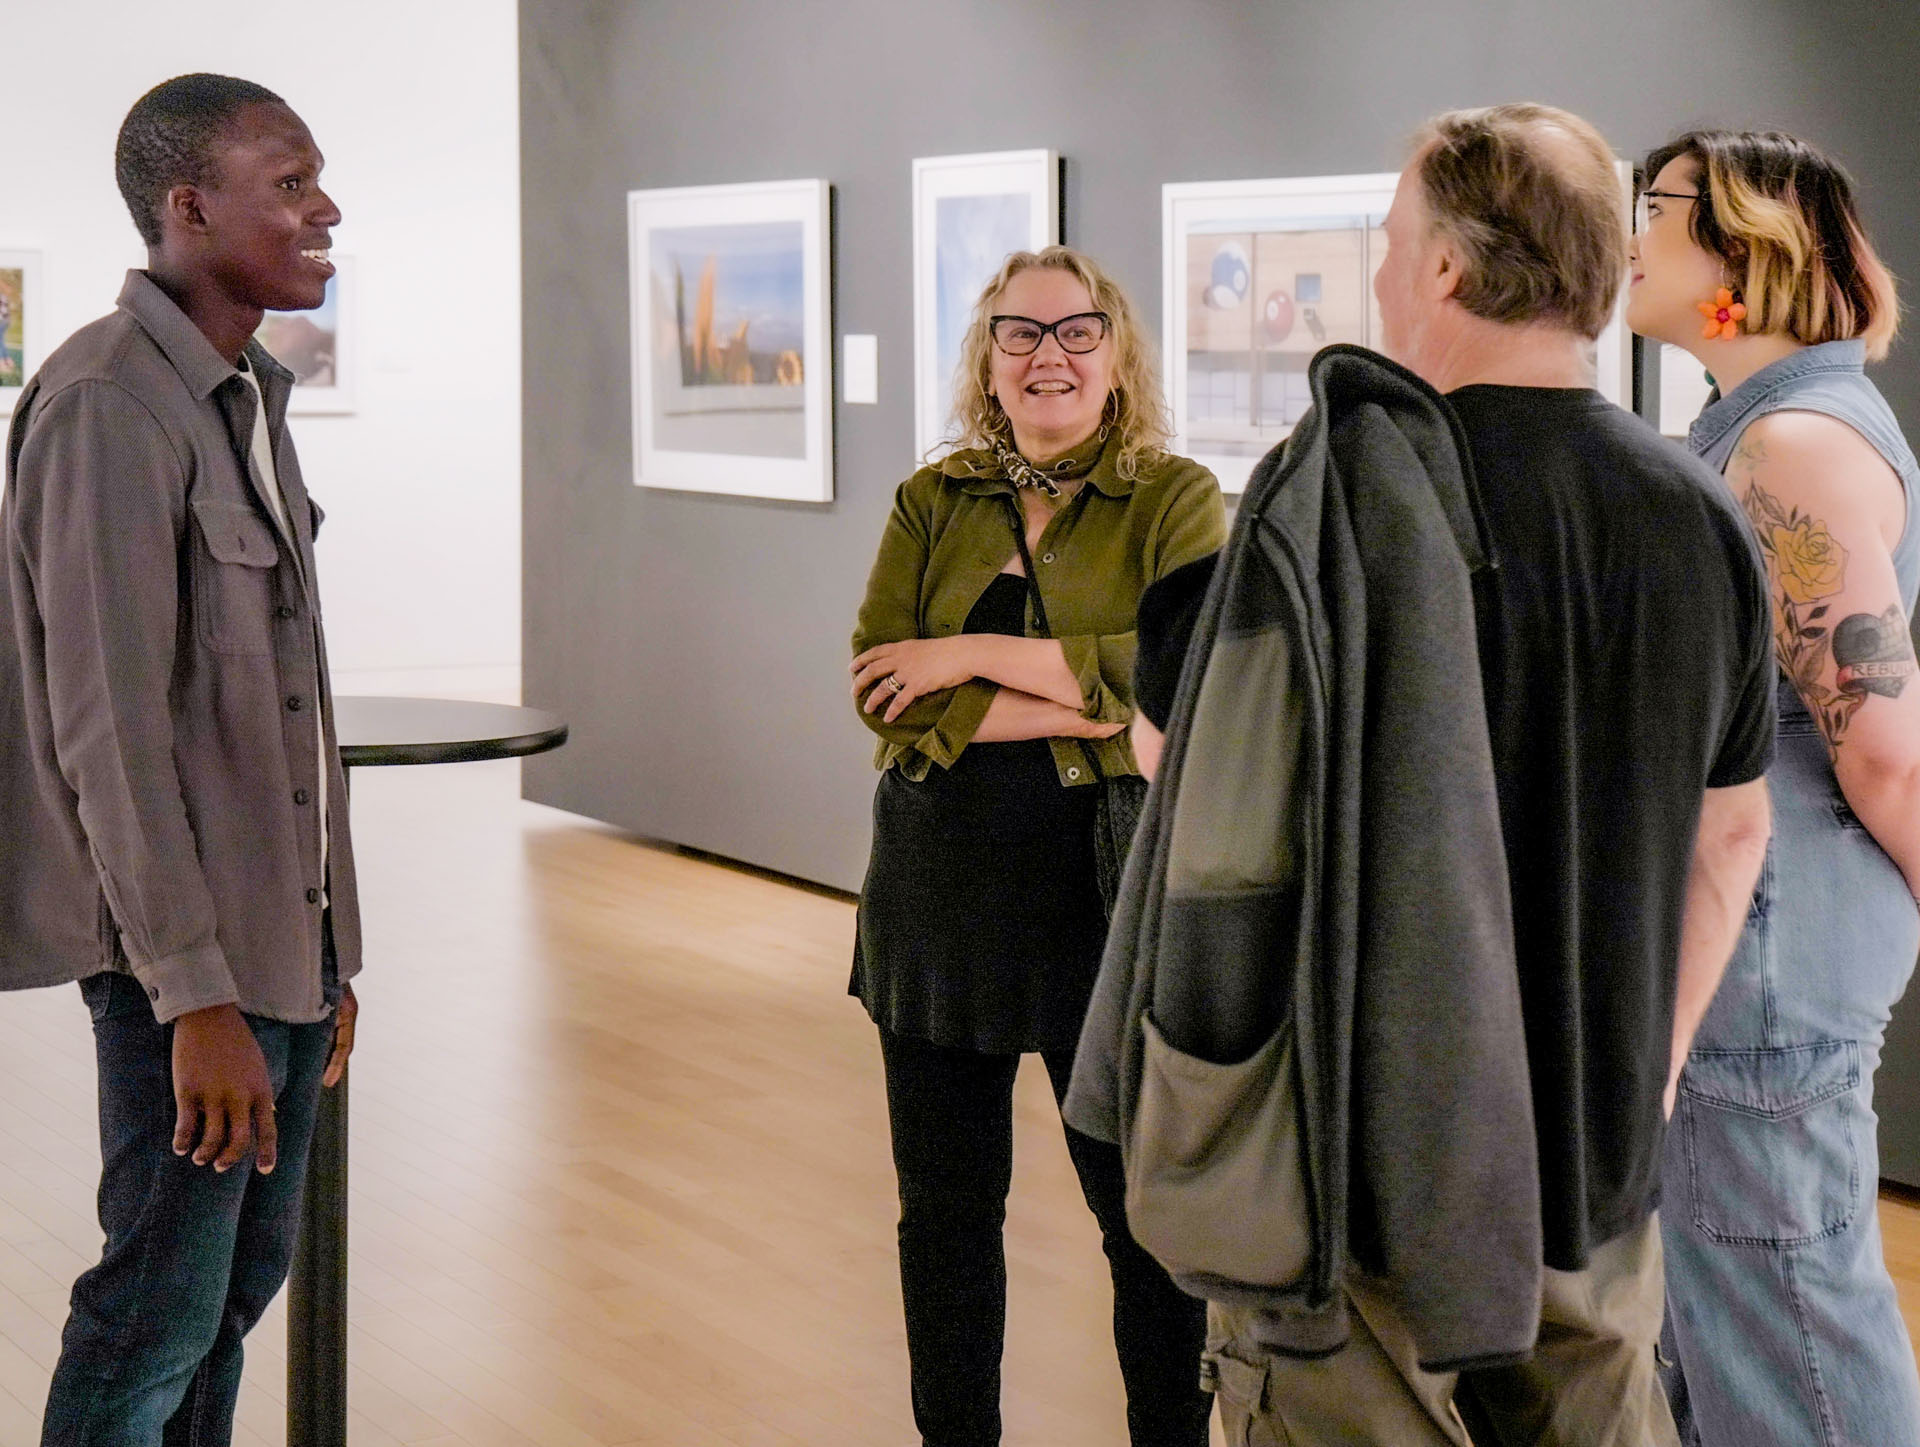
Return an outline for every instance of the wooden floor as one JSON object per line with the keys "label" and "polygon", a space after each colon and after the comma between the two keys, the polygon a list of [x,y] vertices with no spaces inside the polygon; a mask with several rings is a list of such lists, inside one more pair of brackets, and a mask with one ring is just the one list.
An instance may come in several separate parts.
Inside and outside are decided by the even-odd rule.
{"label": "wooden floor", "polygon": [[[357,1447],[790,1447],[906,1447],[912,1441],[893,1247],[895,1210],[878,1057],[871,1026],[844,993],[853,911],[845,901],[665,851],[516,799],[516,765],[362,772],[354,802],[370,947],[353,1084],[350,1441]],[[99,1248],[91,1204],[97,1169],[89,1029],[74,989],[0,998],[0,1447],[32,1447],[70,1282]],[[1015,1185],[1007,1232],[1012,1281],[1005,1400],[1009,1447],[1115,1447],[1125,1441],[1119,1381],[1107,1340],[1108,1293],[1094,1225],[1078,1196],[1044,1078],[1033,1061],[1020,1084]],[[285,1319],[278,1305],[251,1340],[238,1441],[262,1447],[283,1441]],[[1882,1212],[1910,1320],[1920,1315],[1920,1209],[1888,1202]]]}

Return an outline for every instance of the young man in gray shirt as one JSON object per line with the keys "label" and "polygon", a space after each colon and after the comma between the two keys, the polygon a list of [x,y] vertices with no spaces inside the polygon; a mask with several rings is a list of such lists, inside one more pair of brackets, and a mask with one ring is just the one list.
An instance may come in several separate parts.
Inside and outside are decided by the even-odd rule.
{"label": "young man in gray shirt", "polygon": [[245,1337],[287,1276],[320,1088],[338,1082],[353,1042],[359,921],[311,543],[320,512],[308,500],[284,417],[293,377],[251,339],[265,310],[308,310],[323,302],[338,211],[318,183],[323,160],[304,124],[273,92],[233,78],[191,74],[156,87],[128,114],[115,149],[118,184],[149,251],[146,270],[130,272],[114,313],[74,334],[26,387],[12,422],[0,522],[0,816],[8,820],[9,866],[0,873],[0,989],[79,981],[94,1022],[99,1075],[104,1256],[77,1281],[43,1424],[45,1446],[229,1442]]}

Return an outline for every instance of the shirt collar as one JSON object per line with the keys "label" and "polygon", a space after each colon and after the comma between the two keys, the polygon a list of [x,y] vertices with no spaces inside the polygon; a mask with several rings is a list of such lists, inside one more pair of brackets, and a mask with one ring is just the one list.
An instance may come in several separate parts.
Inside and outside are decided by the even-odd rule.
{"label": "shirt collar", "polygon": [[1761,369],[1723,397],[1716,387],[1702,413],[1689,427],[1689,448],[1698,455],[1704,453],[1736,426],[1763,400],[1785,384],[1808,377],[1840,373],[1864,373],[1866,344],[1858,338],[1812,345],[1792,353]]}
{"label": "shirt collar", "polygon": [[[173,366],[197,401],[208,398],[221,384],[238,376],[238,371],[221,356],[208,338],[146,272],[130,269],[116,304],[145,330]],[[255,340],[249,339],[244,353],[263,381],[271,375],[290,384],[295,378]]]}

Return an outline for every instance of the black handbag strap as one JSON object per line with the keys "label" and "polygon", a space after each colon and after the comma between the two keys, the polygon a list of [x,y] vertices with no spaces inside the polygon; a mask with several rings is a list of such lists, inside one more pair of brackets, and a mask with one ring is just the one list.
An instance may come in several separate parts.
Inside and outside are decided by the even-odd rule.
{"label": "black handbag strap", "polygon": [[[1026,519],[1017,497],[1009,497],[1007,501],[1010,509],[1017,546],[1025,572],[1036,623],[1042,637],[1053,638],[1031,551],[1026,536]],[[1086,739],[1078,739],[1078,743],[1096,783],[1104,783],[1105,776],[1099,765],[1094,751]]]}

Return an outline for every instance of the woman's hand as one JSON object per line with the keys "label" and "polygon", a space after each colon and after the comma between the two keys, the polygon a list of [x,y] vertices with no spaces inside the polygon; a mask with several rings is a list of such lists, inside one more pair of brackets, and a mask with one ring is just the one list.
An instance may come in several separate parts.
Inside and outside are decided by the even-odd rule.
{"label": "woman's hand", "polygon": [[973,639],[966,634],[944,638],[909,639],[877,646],[858,655],[851,663],[855,699],[867,694],[863,711],[871,714],[884,707],[884,720],[892,722],[919,697],[963,684],[979,675]]}

